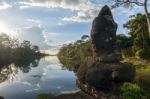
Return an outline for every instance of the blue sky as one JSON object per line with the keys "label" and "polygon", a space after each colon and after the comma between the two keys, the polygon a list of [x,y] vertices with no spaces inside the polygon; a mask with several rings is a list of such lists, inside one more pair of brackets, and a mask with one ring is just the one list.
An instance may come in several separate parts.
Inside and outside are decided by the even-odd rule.
{"label": "blue sky", "polygon": [[[111,0],[58,0],[0,0],[0,32],[6,32],[7,34],[15,36],[17,38],[21,41],[25,39],[25,40],[29,40],[34,44],[40,45],[41,49],[46,49],[51,51],[52,52],[56,51],[62,44],[74,41],[78,39],[80,39],[81,36],[85,34],[90,35],[91,23],[95,16],[96,17],[100,10],[102,6],[106,5],[104,4],[110,5],[112,4]],[[118,25],[118,29],[117,33],[122,33],[127,34],[127,30],[123,29],[122,26],[129,18],[129,15],[132,15],[136,13],[141,12],[143,13],[143,8],[139,7],[135,7],[134,9],[126,9],[122,7],[120,7],[116,9],[111,10],[114,16],[114,18]]]}

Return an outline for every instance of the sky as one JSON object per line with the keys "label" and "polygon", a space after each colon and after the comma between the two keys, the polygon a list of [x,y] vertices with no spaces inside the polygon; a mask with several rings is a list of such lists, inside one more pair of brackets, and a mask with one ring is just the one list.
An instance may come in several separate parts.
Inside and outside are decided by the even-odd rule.
{"label": "sky", "polygon": [[[8,34],[9,35],[16,37],[21,42],[24,40],[29,40],[34,44],[38,45],[42,50],[46,50],[50,53],[54,53],[58,52],[58,49],[64,44],[80,39],[82,35],[89,35],[90,33],[92,20],[96,17],[103,6],[107,4],[109,6],[114,3],[109,0],[57,0],[0,0],[0,32],[4,32]],[[123,34],[127,35],[127,30],[123,28],[123,24],[127,22],[128,19],[129,21],[129,16],[135,14],[139,12],[143,13],[144,12],[142,7],[135,6],[133,9],[128,9],[121,7],[112,10],[115,22],[119,25],[118,26],[117,34],[123,33]]]}

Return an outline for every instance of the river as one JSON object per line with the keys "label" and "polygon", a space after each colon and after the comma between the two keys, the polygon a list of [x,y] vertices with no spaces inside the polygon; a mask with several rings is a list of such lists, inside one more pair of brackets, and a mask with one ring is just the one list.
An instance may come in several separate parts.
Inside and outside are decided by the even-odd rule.
{"label": "river", "polygon": [[[6,97],[4,98],[6,99],[37,99],[37,95],[43,93],[49,93],[57,95],[64,93],[73,92],[78,90],[75,83],[76,77],[73,71],[68,71],[59,61],[57,57],[58,56],[48,56],[50,57],[46,57],[32,63],[24,65],[20,67],[13,64],[10,65],[6,68],[2,68],[1,70],[0,79],[1,77],[0,84],[0,96]],[[25,66],[28,65],[30,66]]]}

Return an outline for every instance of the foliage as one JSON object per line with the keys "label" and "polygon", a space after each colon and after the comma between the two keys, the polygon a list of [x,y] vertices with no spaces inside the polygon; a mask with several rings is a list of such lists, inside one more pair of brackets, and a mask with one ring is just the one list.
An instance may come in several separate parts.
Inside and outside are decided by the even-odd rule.
{"label": "foliage", "polygon": [[131,48],[133,45],[133,39],[130,37],[126,36],[123,34],[118,34],[117,37],[117,41],[119,48],[124,49]]}
{"label": "foliage", "polygon": [[0,78],[3,78],[1,79],[0,79],[0,83],[5,81],[11,77],[10,75],[15,74],[18,72],[18,69],[22,71],[24,73],[26,73],[30,71],[31,67],[35,67],[39,65],[38,64],[40,59],[41,58],[47,54],[40,53],[40,50],[38,46],[37,45],[33,45],[30,41],[24,41],[21,43],[19,43],[17,39],[11,37],[3,33],[1,34],[0,35]]}
{"label": "foliage", "polygon": [[[93,61],[91,42],[88,36],[87,35],[83,35],[81,38],[81,40],[77,40],[75,43],[71,43],[66,45],[63,45],[58,54],[58,57],[62,63],[66,66],[67,66],[67,68],[71,69],[73,65],[78,64],[81,62],[89,61]],[[118,35],[117,36],[117,42],[118,46],[122,51],[122,52],[126,54],[128,53],[128,55],[132,55],[131,52],[131,48],[133,44],[133,39],[130,37],[126,36],[122,34]]]}
{"label": "foliage", "polygon": [[[135,83],[136,83],[142,88],[146,91],[147,91],[149,98],[150,96],[150,86],[149,88],[150,84],[150,78],[149,80],[150,75],[150,71],[148,72],[142,71],[138,71],[135,79]],[[150,69],[149,68],[149,70],[150,70]]]}
{"label": "foliage", "polygon": [[148,99],[147,96],[146,92],[139,86],[136,84],[128,83],[124,83],[124,84],[121,89],[122,91],[122,93],[123,99]]}
{"label": "foliage", "polygon": [[132,48],[133,44],[133,38],[128,36],[126,36],[123,34],[118,34],[116,38],[117,38],[117,43],[118,47],[121,51],[122,52],[122,56],[123,58],[128,57],[129,57],[133,56],[133,52]]}
{"label": "foliage", "polygon": [[132,19],[130,19],[125,25],[124,23],[124,27],[128,29],[129,31],[129,36],[130,34],[133,39],[133,46],[135,51],[142,49],[148,49],[150,45],[150,38],[148,32],[148,26],[146,22],[146,16],[141,14],[137,14],[137,15],[132,17]]}
{"label": "foliage", "polygon": [[29,41],[25,41],[25,40],[21,43],[19,43],[17,39],[11,37],[6,34],[2,33],[1,35],[0,33],[0,64],[12,62],[19,60],[29,60],[29,59],[31,60],[41,56],[45,54],[40,53],[39,47],[36,45],[31,44],[31,42]]}
{"label": "foliage", "polygon": [[112,6],[112,8],[117,8],[115,7],[123,6],[127,8],[133,8],[135,6],[143,6],[144,11],[146,18],[145,16],[146,20],[146,23],[144,23],[148,25],[148,29],[147,27],[149,35],[150,38],[150,20],[148,8],[148,0],[112,0],[115,2]]}
{"label": "foliage", "polygon": [[146,59],[150,59],[150,52],[146,49],[140,49],[142,50],[138,50],[135,54],[136,59],[137,58]]}
{"label": "foliage", "polygon": [[78,64],[81,62],[87,61],[91,61],[93,59],[92,57],[92,53],[90,40],[85,40],[87,41],[82,40],[78,40],[74,43],[71,43],[67,45],[64,45],[60,50],[58,54],[58,56],[61,62],[66,66],[67,66],[68,69],[71,69],[73,65]]}
{"label": "foliage", "polygon": [[146,59],[150,58],[149,54],[150,55],[149,51],[150,53],[150,39],[148,30],[148,26],[146,22],[147,22],[146,17],[147,16],[140,14],[136,14],[138,15],[132,16],[132,20],[131,18],[125,25],[124,23],[124,27],[128,29],[129,31],[129,35],[132,37],[133,41],[133,47],[132,47],[136,57]]}
{"label": "foliage", "polygon": [[150,74],[150,62],[147,60],[139,59],[132,57],[133,58],[129,58],[123,59],[125,60],[121,62],[128,64],[126,63],[131,64],[134,66],[135,66],[136,70],[136,74],[135,81],[134,82],[138,85],[144,90],[148,93],[147,94],[148,98],[146,99],[150,99],[150,86],[149,88],[150,84],[150,78],[149,80]]}

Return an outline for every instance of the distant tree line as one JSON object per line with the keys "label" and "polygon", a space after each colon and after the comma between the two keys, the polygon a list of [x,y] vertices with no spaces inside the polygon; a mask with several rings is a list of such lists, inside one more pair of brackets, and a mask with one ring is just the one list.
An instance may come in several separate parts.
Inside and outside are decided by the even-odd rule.
{"label": "distant tree line", "polygon": [[[81,40],[77,40],[76,42],[68,44],[63,45],[58,54],[58,57],[61,62],[66,66],[67,66],[68,69],[71,69],[73,64],[77,64],[84,61],[91,61],[93,59],[92,56],[92,51],[91,46],[90,39],[89,39],[86,37],[82,36]],[[85,40],[86,39],[88,40]]]}
{"label": "distant tree line", "polygon": [[37,58],[39,58],[45,55],[41,53],[40,54],[40,50],[38,46],[36,45],[34,45],[29,41],[24,40],[22,43],[18,43],[20,42],[15,38],[11,37],[4,33],[1,33],[0,36],[0,64],[3,64],[16,61],[23,60],[31,60]]}

